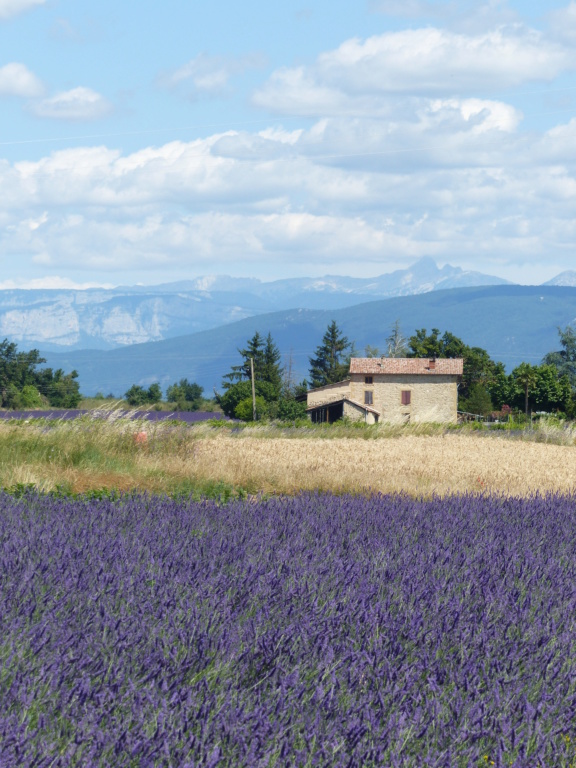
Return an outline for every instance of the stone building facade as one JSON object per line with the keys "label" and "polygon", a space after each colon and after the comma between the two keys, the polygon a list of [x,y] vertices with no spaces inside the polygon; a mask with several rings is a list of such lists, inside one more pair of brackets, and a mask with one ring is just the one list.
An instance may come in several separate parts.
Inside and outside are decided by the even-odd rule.
{"label": "stone building facade", "polygon": [[383,358],[351,358],[349,379],[307,392],[307,410],[313,422],[331,422],[343,417],[364,421],[371,424],[381,421],[389,423],[445,422],[456,422],[458,384],[463,372],[463,359]]}

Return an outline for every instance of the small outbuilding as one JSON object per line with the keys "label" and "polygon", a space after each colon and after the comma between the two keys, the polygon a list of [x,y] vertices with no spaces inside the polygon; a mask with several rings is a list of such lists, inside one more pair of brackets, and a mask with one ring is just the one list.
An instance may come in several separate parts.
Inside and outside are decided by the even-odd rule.
{"label": "small outbuilding", "polygon": [[351,358],[349,379],[311,390],[307,394],[307,411],[313,422],[332,422],[344,417],[372,424],[382,421],[390,423],[430,422],[453,423],[457,421],[458,384],[463,372],[463,359],[429,358]]}

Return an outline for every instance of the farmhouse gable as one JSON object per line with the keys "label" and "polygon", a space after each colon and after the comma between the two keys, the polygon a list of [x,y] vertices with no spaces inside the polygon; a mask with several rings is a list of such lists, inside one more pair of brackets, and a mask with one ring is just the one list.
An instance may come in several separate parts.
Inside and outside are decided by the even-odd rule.
{"label": "farmhouse gable", "polygon": [[430,422],[455,422],[457,418],[457,395],[458,383],[463,372],[463,359],[427,358],[351,358],[349,379],[309,391],[307,395],[307,411],[314,422],[334,421],[345,416],[354,420],[362,420],[369,424],[383,421],[391,423]]}

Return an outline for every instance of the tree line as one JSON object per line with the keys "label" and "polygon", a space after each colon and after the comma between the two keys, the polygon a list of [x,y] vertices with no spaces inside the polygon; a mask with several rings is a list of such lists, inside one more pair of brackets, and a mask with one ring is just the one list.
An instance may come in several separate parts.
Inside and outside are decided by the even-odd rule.
{"label": "tree line", "polygon": [[18,351],[16,344],[5,339],[0,344],[0,400],[2,408],[22,409],[48,407],[61,408],[76,408],[81,399],[77,372],[64,373],[63,369],[37,368],[47,362],[41,357],[39,351],[34,349],[28,352]]}
{"label": "tree line", "polygon": [[[559,412],[571,418],[576,417],[576,330],[570,326],[558,330],[560,349],[547,354],[538,366],[523,362],[506,375],[504,364],[493,360],[484,348],[469,345],[449,331],[419,329],[408,338],[403,336],[399,322],[395,322],[385,342],[385,349],[367,346],[364,351],[365,357],[463,358],[463,374],[459,387],[459,410],[477,415],[506,414],[513,410],[524,411]],[[270,333],[264,338],[257,332],[247,343],[245,349],[237,349],[242,361],[223,378],[223,393],[217,399],[226,415],[249,421],[253,416],[251,380],[251,359],[254,366],[256,416],[291,420],[304,416],[306,406],[302,396],[309,390],[347,379],[351,357],[359,356],[354,345],[342,332],[334,320],[328,326],[320,344],[309,358],[309,377],[296,385],[292,378],[291,365],[283,367],[279,350]]]}
{"label": "tree line", "polygon": [[[459,410],[480,415],[516,410],[528,413],[532,411],[557,412],[576,419],[576,329],[570,325],[559,330],[559,349],[548,353],[538,365],[523,362],[507,375],[503,364],[492,359],[485,349],[467,344],[449,331],[419,329],[406,339],[397,321],[385,341],[385,349],[366,346],[364,356],[444,358],[464,358],[464,370],[459,389]],[[294,420],[304,416],[306,410],[305,393],[309,390],[347,379],[351,357],[359,355],[354,345],[333,320],[327,327],[320,344],[309,358],[308,378],[299,382],[295,381],[291,358],[282,364],[280,351],[269,332],[265,338],[257,331],[238,352],[240,359],[223,378],[221,394],[216,394],[216,401],[228,416],[246,420],[253,419],[252,372],[253,365],[256,408],[256,417]],[[77,372],[65,373],[62,369],[40,368],[46,361],[37,350],[19,352],[15,344],[5,339],[0,345],[0,397],[2,407],[14,409],[48,407],[75,408],[81,400]],[[201,385],[183,378],[166,389],[166,401],[176,404],[177,410],[198,410],[207,404]],[[130,405],[141,406],[159,403],[163,399],[159,383],[153,383],[148,388],[135,384],[124,394]]]}

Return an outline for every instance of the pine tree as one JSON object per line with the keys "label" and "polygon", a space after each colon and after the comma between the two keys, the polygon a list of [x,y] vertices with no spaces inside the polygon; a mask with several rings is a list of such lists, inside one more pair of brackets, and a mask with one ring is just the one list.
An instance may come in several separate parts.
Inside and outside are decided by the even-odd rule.
{"label": "pine tree", "polygon": [[253,362],[255,383],[260,382],[270,384],[279,397],[281,391],[283,370],[280,364],[281,354],[269,332],[265,340],[257,331],[252,338],[248,340],[245,349],[237,349],[242,358],[240,365],[232,366],[230,373],[224,375],[223,388],[227,390],[242,382],[251,380],[251,359]]}
{"label": "pine tree", "polygon": [[264,370],[264,361],[265,351],[264,340],[257,330],[253,337],[247,341],[247,345],[245,349],[237,349],[243,360],[240,365],[232,366],[230,373],[224,376],[223,388],[227,389],[237,383],[242,381],[251,379],[251,358],[253,361],[255,376],[255,380],[258,380],[259,373]]}
{"label": "pine tree", "polygon": [[332,321],[325,332],[322,343],[316,350],[315,357],[309,357],[310,366],[309,370],[311,387],[316,388],[345,379],[349,370],[349,355],[345,354],[352,346],[348,339],[343,336],[335,321]]}
{"label": "pine tree", "polygon": [[281,354],[270,333],[268,333],[264,349],[262,367],[255,374],[256,380],[267,382],[271,384],[280,395],[282,387],[283,368],[280,364]]}

